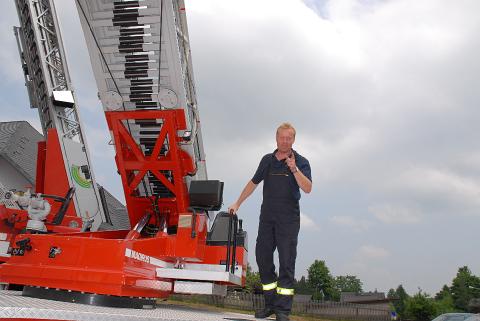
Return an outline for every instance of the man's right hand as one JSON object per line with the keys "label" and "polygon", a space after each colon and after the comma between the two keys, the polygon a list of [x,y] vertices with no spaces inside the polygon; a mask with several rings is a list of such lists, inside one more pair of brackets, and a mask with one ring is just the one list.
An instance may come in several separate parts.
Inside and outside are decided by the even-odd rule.
{"label": "man's right hand", "polygon": [[236,214],[239,208],[239,205],[236,203],[234,203],[228,207],[228,211],[230,215]]}

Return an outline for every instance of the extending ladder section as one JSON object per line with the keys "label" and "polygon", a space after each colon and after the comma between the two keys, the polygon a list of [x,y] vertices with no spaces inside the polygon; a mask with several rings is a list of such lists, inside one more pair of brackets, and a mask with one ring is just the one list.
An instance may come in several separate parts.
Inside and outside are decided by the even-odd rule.
{"label": "extending ladder section", "polygon": [[[15,0],[17,10],[21,27],[14,27],[31,105],[31,109],[37,107],[44,136],[48,139],[47,134],[50,129],[55,129],[54,133],[58,134],[66,174],[70,187],[75,187],[75,193],[73,201],[77,215],[87,219],[94,218],[93,228],[95,229],[106,220],[92,169],[87,146],[69,74],[59,26],[53,0]],[[44,177],[46,183],[42,193],[50,193],[49,188],[55,185],[55,177]]]}
{"label": "extending ladder section", "polygon": [[[152,112],[169,109],[184,109],[187,127],[179,134],[186,138],[182,144],[182,149],[188,153],[195,163],[196,172],[191,174],[186,180],[207,178],[204,153],[198,112],[190,53],[189,41],[183,0],[120,0],[108,1],[76,0],[77,7],[88,48],[102,104],[105,112],[120,112],[131,111]],[[124,120],[124,124],[132,138],[147,158],[152,154],[163,125],[163,119],[148,118],[142,119],[132,119]],[[138,196],[173,197],[172,193],[160,179],[148,171],[137,188]],[[167,155],[175,137],[167,136],[158,157]],[[161,173],[172,183],[174,175],[167,170]]]}

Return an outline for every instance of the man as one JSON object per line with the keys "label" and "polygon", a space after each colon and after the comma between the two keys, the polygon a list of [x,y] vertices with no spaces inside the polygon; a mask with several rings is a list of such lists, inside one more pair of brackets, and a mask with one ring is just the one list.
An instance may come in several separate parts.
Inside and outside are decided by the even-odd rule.
{"label": "man", "polygon": [[[291,310],[294,292],[293,290],[297,242],[300,225],[300,211],[299,207],[300,189],[309,194],[312,188],[311,170],[308,160],[292,149],[295,138],[296,132],[292,125],[286,122],[278,127],[276,134],[277,149],[272,153],[265,155],[262,159],[255,174],[242,191],[237,201],[229,207],[229,213],[236,213],[241,204],[253,193],[259,183],[263,180],[263,196],[256,247],[256,260],[258,265],[265,298],[265,309],[256,312],[255,317],[263,319],[275,313],[277,321],[289,320],[288,316]],[[276,248],[278,249],[279,263],[279,274],[277,278],[273,261],[273,254]]]}

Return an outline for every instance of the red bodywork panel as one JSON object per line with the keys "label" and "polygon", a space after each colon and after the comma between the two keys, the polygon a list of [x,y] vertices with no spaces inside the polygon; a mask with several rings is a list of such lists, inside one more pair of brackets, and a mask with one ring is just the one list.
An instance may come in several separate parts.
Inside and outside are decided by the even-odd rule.
{"label": "red bodywork panel", "polygon": [[[35,193],[49,194],[64,197],[70,188],[69,184],[59,140],[58,134],[56,129],[48,129],[47,140],[38,142]],[[6,233],[5,240],[7,240],[14,246],[13,242],[17,234],[24,233],[28,219],[28,215],[26,210],[7,208],[0,204],[0,233]],[[81,218],[77,217],[73,202],[70,203],[61,225],[54,225],[50,223],[60,208],[61,203],[48,200],[51,206],[50,214],[47,216],[45,224],[49,232],[54,233],[76,232],[80,231],[82,224]],[[7,261],[10,257],[0,255],[0,263]]]}
{"label": "red bodywork panel", "polygon": [[[173,280],[157,278],[157,269],[165,267],[165,264],[172,265],[180,258],[184,258],[185,263],[192,262],[196,263],[200,260],[202,264],[220,265],[226,259],[226,246],[206,246],[206,217],[199,215],[195,229],[198,235],[191,239],[191,228],[180,228],[175,236],[162,233],[152,238],[127,239],[128,231],[108,231],[81,233],[38,235],[18,235],[16,242],[29,237],[33,250],[26,252],[24,256],[14,256],[6,263],[0,266],[0,280],[11,283],[72,290],[91,293],[138,297],[165,297],[173,292]],[[246,251],[238,246],[236,253],[236,260],[241,267],[246,265]],[[52,258],[49,255],[53,247],[61,251]],[[245,280],[245,268],[241,279]]]}
{"label": "red bodywork panel", "polygon": [[[196,171],[191,157],[179,147],[182,140],[177,131],[186,129],[184,110],[149,110],[147,111],[124,111],[106,112],[106,118],[115,143],[117,166],[122,179],[130,222],[134,227],[143,217],[149,218],[148,224],[155,224],[161,221],[166,222],[155,234],[145,235],[135,228],[130,231],[107,231],[61,234],[21,234],[14,240],[17,242],[29,238],[32,249],[19,256],[14,256],[6,263],[0,266],[0,281],[10,283],[120,296],[145,297],[167,297],[173,290],[173,279],[157,277],[157,269],[171,268],[179,263],[204,264],[214,265],[218,268],[225,267],[227,246],[207,246],[207,218],[205,213],[199,212],[194,221],[189,210],[189,200],[185,176]],[[139,147],[125,125],[127,120],[154,120],[163,124],[151,154],[146,156]],[[173,194],[172,198],[160,198],[140,196],[137,189],[139,184],[149,171]],[[239,246],[236,250],[236,260],[243,269],[242,284],[245,284],[245,278],[247,259],[246,250]],[[45,173],[52,169],[49,163],[50,147],[47,141]],[[174,228],[175,232],[166,233],[167,228]],[[164,175],[165,171],[169,172],[170,180]],[[55,143],[53,149],[56,154]],[[230,284],[226,280],[223,284]]]}
{"label": "red bodywork panel", "polygon": [[[46,142],[39,142],[38,145],[37,157],[36,192],[46,194],[64,197],[68,191],[70,187],[66,171],[58,134],[56,129],[48,129],[47,138]],[[76,213],[74,203],[71,202],[66,212],[66,216],[76,217]],[[51,202],[52,208],[49,217],[53,217],[60,208],[61,204],[57,202]]]}

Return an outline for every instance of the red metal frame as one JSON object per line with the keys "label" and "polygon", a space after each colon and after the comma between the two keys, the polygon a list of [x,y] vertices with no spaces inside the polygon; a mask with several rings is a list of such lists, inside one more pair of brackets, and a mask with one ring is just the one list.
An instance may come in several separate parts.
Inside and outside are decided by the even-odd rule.
{"label": "red metal frame", "polygon": [[[65,167],[65,163],[61,149],[58,133],[56,129],[49,129],[47,133],[47,141],[38,143],[37,173],[36,192],[64,197],[68,191],[70,187],[67,174]],[[61,204],[57,202],[51,202],[52,208],[47,221],[55,215],[61,206]],[[77,217],[75,207],[73,202],[71,202],[66,212],[66,216]]]}
{"label": "red metal frame", "polygon": [[[194,172],[195,168],[193,161],[190,156],[177,145],[183,139],[177,135],[178,130],[186,130],[184,110],[162,110],[111,112],[105,112],[108,125],[113,135],[115,144],[117,168],[121,176],[131,225],[135,225],[145,213],[151,209],[153,199],[147,199],[143,197],[138,197],[137,189],[139,184],[145,175],[150,172],[168,188],[173,194],[174,198],[159,198],[158,203],[159,207],[170,213],[168,220],[168,225],[178,225],[178,213],[188,212],[188,193],[184,178],[187,174]],[[125,126],[124,122],[139,119],[159,120],[163,123],[151,155],[147,156],[143,153]],[[166,155],[159,155],[167,138],[169,142],[169,149]],[[173,181],[169,181],[160,171],[172,171]]]}
{"label": "red metal frame", "polygon": [[[29,238],[32,249],[21,256],[15,256],[0,267],[0,282],[12,283],[120,296],[145,297],[167,297],[173,290],[173,280],[157,278],[157,269],[163,267],[157,263],[162,262],[172,265],[179,262],[220,265],[225,264],[227,246],[210,246],[206,245],[207,233],[207,218],[205,213],[198,213],[193,227],[193,214],[188,210],[189,200],[184,177],[195,170],[191,157],[179,147],[182,138],[178,136],[178,131],[186,129],[184,110],[173,110],[153,111],[144,111],[106,112],[106,118],[114,139],[116,152],[116,161],[125,192],[130,221],[133,227],[147,213],[153,213],[152,198],[138,196],[137,186],[149,170],[174,194],[173,198],[159,198],[157,206],[166,218],[167,226],[176,226],[176,234],[168,234],[161,229],[153,236],[143,236],[134,229],[130,231],[108,231],[64,234],[30,235],[22,234],[17,236],[15,242]],[[125,126],[127,120],[154,119],[163,123],[151,155],[147,156],[143,153]],[[243,266],[242,282],[245,282],[247,258],[245,248],[238,246],[236,252],[236,261]],[[169,149],[165,155],[159,154],[168,137]],[[168,170],[172,173],[173,181],[168,180],[160,171]],[[48,257],[52,247],[60,249],[59,255]],[[192,228],[195,232],[192,237]]]}

